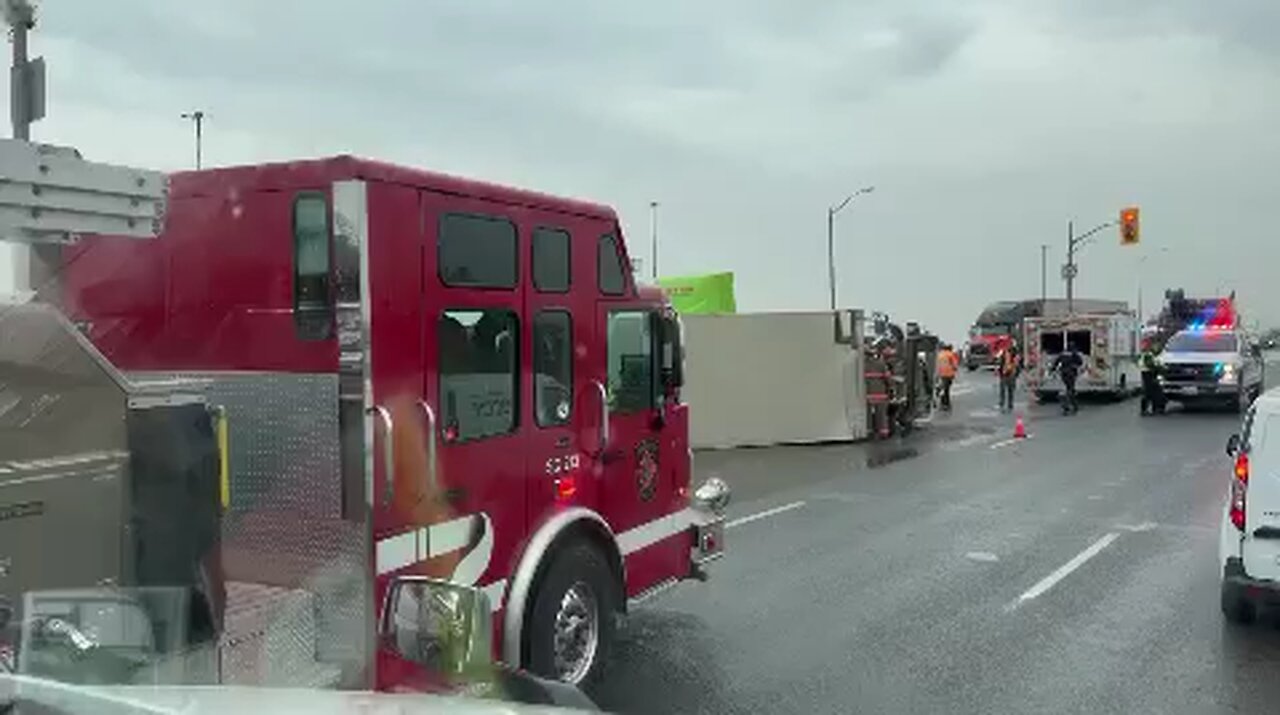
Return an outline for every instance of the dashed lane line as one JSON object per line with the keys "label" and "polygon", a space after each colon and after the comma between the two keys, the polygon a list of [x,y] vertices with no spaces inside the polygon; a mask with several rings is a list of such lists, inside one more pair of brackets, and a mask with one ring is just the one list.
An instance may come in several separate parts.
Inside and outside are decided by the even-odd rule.
{"label": "dashed lane line", "polygon": [[1042,595],[1097,555],[1118,538],[1121,534],[1114,532],[1110,532],[1105,535],[1022,594],[1006,607],[1006,611],[1012,611]]}
{"label": "dashed lane line", "polygon": [[725,525],[726,528],[732,528],[804,507],[807,502],[803,501],[797,501],[791,503],[769,509],[753,514],[745,516],[729,521]]}

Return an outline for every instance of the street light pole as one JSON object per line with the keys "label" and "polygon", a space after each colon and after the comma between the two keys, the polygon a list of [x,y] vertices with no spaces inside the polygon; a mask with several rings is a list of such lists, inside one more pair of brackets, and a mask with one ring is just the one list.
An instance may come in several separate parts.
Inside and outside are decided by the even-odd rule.
{"label": "street light pole", "polygon": [[1048,244],[1040,244],[1041,260],[1041,297],[1042,305],[1047,299],[1047,253],[1049,246]]}
{"label": "street light pole", "polygon": [[659,205],[657,201],[650,201],[651,235],[651,273],[653,281],[656,285],[658,278],[658,207]]}
{"label": "street light pole", "polygon": [[836,275],[834,249],[834,219],[837,214],[853,201],[857,196],[870,193],[875,190],[875,186],[868,186],[855,191],[838,204],[828,208],[827,219],[827,249],[829,300],[829,307],[832,312],[836,311],[837,300]]}
{"label": "street light pole", "polygon": [[194,125],[195,139],[195,168],[198,170],[202,168],[202,125],[206,115],[204,111],[200,110],[196,110],[188,113],[183,113],[181,117],[192,121]]}

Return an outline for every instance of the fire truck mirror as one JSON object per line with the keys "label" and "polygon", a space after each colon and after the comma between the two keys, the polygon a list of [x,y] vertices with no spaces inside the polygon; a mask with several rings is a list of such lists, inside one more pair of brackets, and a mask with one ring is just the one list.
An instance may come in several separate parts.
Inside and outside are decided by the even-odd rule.
{"label": "fire truck mirror", "polygon": [[381,642],[382,648],[436,672],[450,675],[473,674],[492,665],[492,618],[489,597],[479,589],[423,577],[407,576],[398,578],[389,589],[384,612]]}

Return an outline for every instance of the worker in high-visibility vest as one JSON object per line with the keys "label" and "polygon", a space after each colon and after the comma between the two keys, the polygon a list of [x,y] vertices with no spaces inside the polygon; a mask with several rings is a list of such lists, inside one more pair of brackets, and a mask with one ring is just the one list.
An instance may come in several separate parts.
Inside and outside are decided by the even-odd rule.
{"label": "worker in high-visibility vest", "polygon": [[1000,402],[1000,409],[1012,411],[1014,407],[1014,397],[1017,380],[1021,365],[1016,344],[1010,342],[997,356],[997,368],[1000,390],[999,398]]}
{"label": "worker in high-visibility vest", "polygon": [[949,344],[944,344],[938,354],[936,360],[936,373],[939,379],[940,408],[948,412],[952,409],[951,400],[951,388],[957,373],[960,361],[958,356]]}

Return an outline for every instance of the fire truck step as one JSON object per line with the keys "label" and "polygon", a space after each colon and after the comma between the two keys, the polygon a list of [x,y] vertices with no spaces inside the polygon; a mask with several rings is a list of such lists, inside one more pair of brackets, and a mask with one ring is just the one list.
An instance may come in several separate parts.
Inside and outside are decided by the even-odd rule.
{"label": "fire truck step", "polygon": [[316,655],[317,632],[314,594],[303,590],[240,582],[228,582],[225,630],[219,646],[222,680],[224,684],[320,688],[337,686],[342,671],[338,666],[318,661]]}

